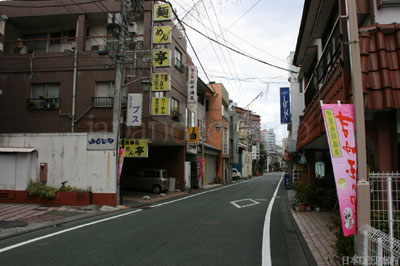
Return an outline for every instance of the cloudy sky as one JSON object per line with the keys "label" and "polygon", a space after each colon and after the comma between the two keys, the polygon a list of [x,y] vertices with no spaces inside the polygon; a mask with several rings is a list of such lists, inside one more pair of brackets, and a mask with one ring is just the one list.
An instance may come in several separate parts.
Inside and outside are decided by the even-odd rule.
{"label": "cloudy sky", "polygon": [[[288,67],[287,59],[290,51],[294,51],[298,35],[304,0],[299,0],[170,0],[178,15],[186,23],[211,38],[232,48],[271,64],[286,68]],[[280,125],[279,100],[279,88],[288,86],[288,72],[266,65],[233,52],[211,41],[188,27],[186,27],[187,34],[205,70],[205,74],[188,43],[189,51],[195,63],[199,68],[199,74],[204,82],[213,81],[224,84],[229,93],[231,99],[241,107],[245,107],[254,100],[259,93],[263,92],[262,96],[257,98],[248,108],[262,116],[262,129],[274,128],[277,135],[277,141],[279,145],[282,138],[287,135],[285,125]]]}

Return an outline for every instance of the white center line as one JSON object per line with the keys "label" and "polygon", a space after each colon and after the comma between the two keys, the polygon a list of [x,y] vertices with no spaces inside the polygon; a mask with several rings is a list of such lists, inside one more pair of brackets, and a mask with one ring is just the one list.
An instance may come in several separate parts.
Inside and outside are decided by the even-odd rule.
{"label": "white center line", "polygon": [[274,202],[279,188],[284,175],[284,173],[283,173],[278,184],[276,188],[273,196],[269,204],[266,214],[263,231],[262,253],[262,266],[271,266],[271,258],[270,237],[270,227],[271,215]]}

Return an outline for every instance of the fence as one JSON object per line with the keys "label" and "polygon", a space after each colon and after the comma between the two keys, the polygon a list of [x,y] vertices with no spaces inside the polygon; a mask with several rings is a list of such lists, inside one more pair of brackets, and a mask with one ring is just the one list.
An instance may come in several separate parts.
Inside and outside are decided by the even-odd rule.
{"label": "fence", "polygon": [[389,236],[389,235],[366,224],[359,229],[362,236],[362,241],[363,247],[361,256],[354,258],[352,262],[355,264],[359,264],[364,266],[371,265],[376,265],[380,266],[385,265],[392,265],[396,266],[399,265],[400,259],[400,241]]}
{"label": "fence", "polygon": [[371,188],[371,226],[383,232],[396,239],[400,239],[400,173],[396,172],[390,173],[369,173],[369,180]]}

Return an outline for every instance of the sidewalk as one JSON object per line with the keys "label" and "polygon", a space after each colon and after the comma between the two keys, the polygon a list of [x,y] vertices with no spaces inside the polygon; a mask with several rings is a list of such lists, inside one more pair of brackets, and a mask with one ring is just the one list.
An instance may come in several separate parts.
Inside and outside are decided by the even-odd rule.
{"label": "sidewalk", "polygon": [[[301,232],[318,266],[326,266],[335,265],[333,258],[335,254],[334,247],[336,240],[335,231],[329,229],[332,223],[332,219],[338,214],[331,212],[318,212],[314,211],[306,212],[299,212],[292,209],[291,212],[295,221]],[[293,198],[295,192],[288,190],[288,196]]]}

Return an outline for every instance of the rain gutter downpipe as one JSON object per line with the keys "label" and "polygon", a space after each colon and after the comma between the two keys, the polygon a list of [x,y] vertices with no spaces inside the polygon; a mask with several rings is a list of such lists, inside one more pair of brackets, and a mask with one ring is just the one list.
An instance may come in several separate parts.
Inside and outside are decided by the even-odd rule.
{"label": "rain gutter downpipe", "polygon": [[77,67],[78,51],[77,47],[75,47],[74,52],[74,61],[73,80],[73,87],[72,100],[72,104],[71,127],[72,127],[71,131],[72,133],[75,132],[75,120],[76,98],[77,80]]}

